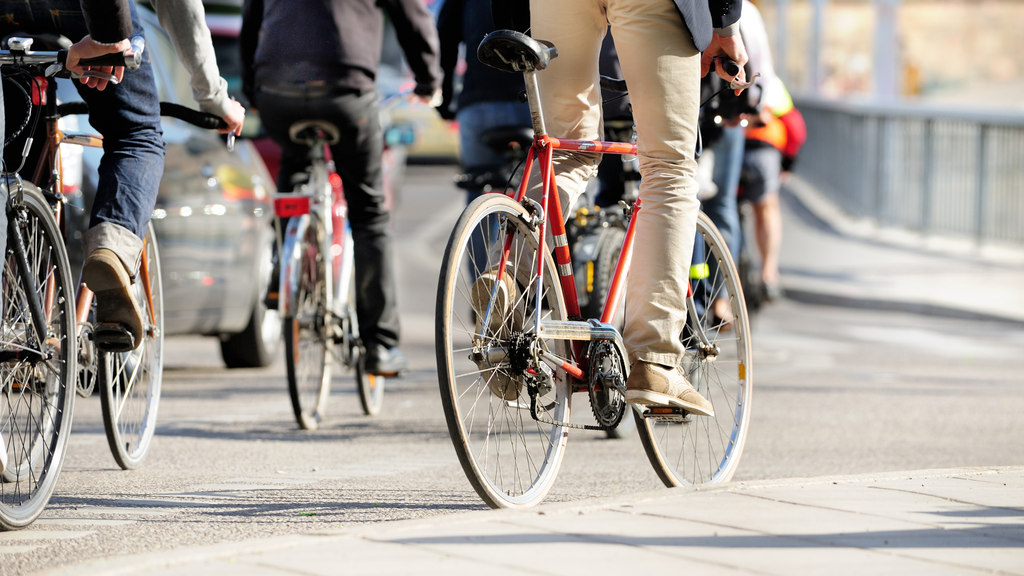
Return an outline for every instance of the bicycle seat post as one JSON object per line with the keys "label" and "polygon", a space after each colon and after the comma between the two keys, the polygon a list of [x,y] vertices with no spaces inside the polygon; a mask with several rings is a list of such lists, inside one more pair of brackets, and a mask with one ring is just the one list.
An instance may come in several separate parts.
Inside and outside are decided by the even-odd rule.
{"label": "bicycle seat post", "polygon": [[543,117],[538,85],[536,75],[537,71],[534,69],[524,71],[524,79],[527,95],[528,104],[531,112],[531,118],[535,135],[539,137],[546,135],[546,128]]}

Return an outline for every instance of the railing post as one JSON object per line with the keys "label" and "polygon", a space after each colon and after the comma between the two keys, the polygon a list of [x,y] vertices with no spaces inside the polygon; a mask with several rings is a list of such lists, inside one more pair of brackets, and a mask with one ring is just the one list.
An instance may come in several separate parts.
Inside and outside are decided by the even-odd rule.
{"label": "railing post", "polygon": [[921,215],[920,224],[922,233],[928,232],[931,227],[931,214],[934,190],[933,185],[934,180],[933,176],[934,146],[933,142],[934,136],[934,120],[928,118],[925,122],[922,147],[923,161]]}
{"label": "railing post", "polygon": [[888,185],[886,169],[886,133],[887,119],[882,116],[877,116],[875,125],[877,140],[876,138],[875,178],[875,192],[873,200],[874,204],[873,210],[876,223],[881,226],[885,223],[885,202]]}
{"label": "railing post", "polygon": [[977,185],[976,208],[976,235],[979,243],[985,239],[986,233],[986,224],[988,208],[988,196],[986,190],[988,178],[987,175],[987,143],[989,130],[989,126],[985,124],[981,124],[979,128],[979,134],[977,164]]}

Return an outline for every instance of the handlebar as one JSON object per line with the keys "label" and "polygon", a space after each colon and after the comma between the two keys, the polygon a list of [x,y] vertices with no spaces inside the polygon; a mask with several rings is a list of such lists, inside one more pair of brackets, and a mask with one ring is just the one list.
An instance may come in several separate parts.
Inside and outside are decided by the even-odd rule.
{"label": "handlebar", "polygon": [[133,53],[129,52],[124,53],[113,53],[91,58],[79,60],[79,65],[84,66],[109,66],[113,67],[122,66],[135,71],[141,65],[142,59],[142,54],[138,52]]}
{"label": "handlebar", "polygon": [[[166,102],[160,102],[160,115],[178,119],[203,129],[217,130],[227,128],[227,123],[221,118],[215,115],[196,110],[177,104]],[[74,101],[57,105],[57,114],[61,117],[70,115],[89,114],[88,104],[83,101]],[[230,152],[234,147],[235,135],[232,133],[228,135],[227,147]]]}

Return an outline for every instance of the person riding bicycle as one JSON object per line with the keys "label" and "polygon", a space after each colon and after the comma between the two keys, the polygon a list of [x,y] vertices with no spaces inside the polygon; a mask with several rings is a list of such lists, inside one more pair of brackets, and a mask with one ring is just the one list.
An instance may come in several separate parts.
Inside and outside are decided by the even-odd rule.
{"label": "person riding bicycle", "polygon": [[[712,405],[695,390],[678,367],[685,353],[679,338],[685,324],[687,283],[699,207],[695,177],[700,77],[706,74],[714,57],[727,56],[742,66],[748,60],[737,29],[742,4],[725,0],[533,0],[530,4],[532,37],[553,43],[560,53],[538,77],[545,123],[553,137],[583,140],[598,139],[601,122],[601,96],[597,81],[599,47],[609,25],[630,91],[638,137],[638,152],[642,182],[632,266],[626,290],[626,321],[623,337],[632,366],[626,388],[626,400],[635,404],[676,405],[695,415],[713,415]],[[599,159],[595,154],[569,153],[555,157],[556,178],[562,206],[570,206],[583,190]],[[716,67],[719,75],[732,80],[720,67]]]}
{"label": "person riding bicycle", "polygon": [[[143,58],[142,65],[130,74],[123,74],[123,68],[98,67],[99,72],[113,72],[120,82],[113,84],[104,79],[84,78],[76,85],[90,110],[90,122],[104,137],[104,155],[99,168],[99,180],[89,228],[84,236],[86,258],[83,269],[83,279],[96,294],[96,323],[117,325],[128,334],[136,347],[142,340],[142,317],[130,286],[140,259],[146,227],[153,209],[163,168],[164,144],[161,135],[159,105],[151,64]],[[2,0],[0,10],[6,16],[0,23],[0,35],[7,36],[18,33],[52,33],[65,36],[76,43],[70,50],[66,68],[81,75],[85,70],[77,64],[80,59],[129,50],[130,38],[143,35],[134,4],[126,0],[52,0],[28,3],[10,0]],[[5,166],[5,170],[15,170],[15,166]]]}
{"label": "person riding bicycle", "polygon": [[386,9],[416,80],[415,94],[426,103],[432,100],[439,86],[438,41],[433,19],[420,0],[245,0],[240,38],[243,91],[260,114],[265,130],[283,149],[277,184],[280,191],[292,190],[308,164],[308,147],[291,141],[288,130],[296,121],[316,119],[330,122],[339,129],[342,138],[330,148],[336,168],[342,180],[354,242],[357,319],[366,350],[366,371],[375,375],[398,375],[407,368],[407,360],[397,347],[400,334],[390,219],[382,186],[381,157],[383,144],[374,83],[381,55],[384,18],[380,8]]}
{"label": "person riding bicycle", "polygon": [[[502,72],[481,63],[477,57],[475,47],[494,29],[490,0],[446,0],[439,15],[437,24],[440,41],[440,63],[444,75],[442,83],[442,104],[436,109],[444,120],[458,120],[460,140],[460,159],[463,169],[467,174],[490,169],[499,175],[507,162],[506,156],[484,143],[483,137],[490,129],[519,127],[528,129],[532,126],[529,105],[518,100],[518,94],[526,88],[521,76]],[[456,93],[455,78],[460,44],[465,44],[465,70],[462,76],[461,90]],[[484,192],[483,188],[468,186],[467,204]]]}

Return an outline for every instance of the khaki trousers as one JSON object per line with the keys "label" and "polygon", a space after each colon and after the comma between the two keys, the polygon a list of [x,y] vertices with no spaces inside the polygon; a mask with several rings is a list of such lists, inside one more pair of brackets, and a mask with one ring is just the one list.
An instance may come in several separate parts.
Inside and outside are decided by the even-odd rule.
{"label": "khaki trousers", "polygon": [[[629,89],[638,136],[638,154],[642,179],[636,238],[626,292],[624,340],[631,363],[640,360],[676,367],[685,353],[679,339],[685,320],[685,300],[698,211],[695,152],[699,101],[699,54],[672,0],[531,0],[531,36],[553,42],[560,54],[545,70],[537,73],[546,128],[553,137],[594,140],[601,135],[601,93],[598,84],[598,57],[602,40],[609,24]],[[568,210],[595,171],[599,155],[556,152],[555,169],[563,209]]]}

